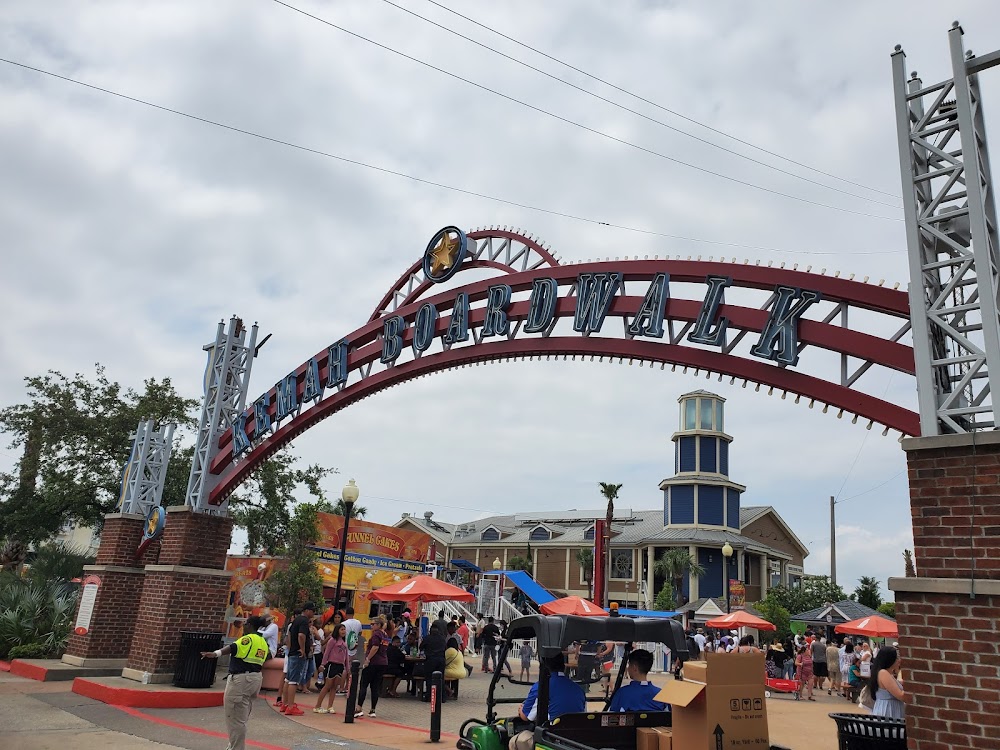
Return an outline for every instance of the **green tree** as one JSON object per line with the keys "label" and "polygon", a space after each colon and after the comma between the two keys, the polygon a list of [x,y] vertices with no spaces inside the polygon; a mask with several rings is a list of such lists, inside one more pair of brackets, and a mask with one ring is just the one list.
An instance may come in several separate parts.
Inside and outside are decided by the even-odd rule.
{"label": "green tree", "polygon": [[[753,607],[760,612],[762,617],[776,627],[773,637],[779,640],[783,640],[791,635],[791,616],[790,611],[773,600],[765,599],[766,600],[754,604]],[[770,633],[767,637],[771,637]]]}
{"label": "green tree", "polygon": [[287,564],[284,568],[276,570],[266,580],[265,589],[270,605],[282,611],[290,618],[295,608],[310,600],[317,603],[322,601],[323,581],[318,569],[318,554],[311,548],[317,540],[317,512],[315,504],[303,503],[295,507],[289,521],[284,545],[277,551],[286,558]]}
{"label": "green tree", "polygon": [[593,577],[593,567],[594,559],[593,548],[583,548],[577,550],[576,557],[577,561],[582,568],[583,578],[588,586],[588,593],[587,598],[591,599],[593,595],[592,587]]}
{"label": "green tree", "polygon": [[508,559],[506,566],[507,570],[524,571],[529,573],[532,573],[533,566],[530,557],[517,555]]}
{"label": "green tree", "polygon": [[159,423],[174,422],[183,427],[194,427],[193,411],[198,402],[179,396],[170,379],[147,379],[141,392],[109,380],[100,364],[93,379],[79,373],[71,378],[54,371],[26,378],[27,402],[0,409],[0,431],[9,436],[11,448],[22,450],[17,476],[0,473],[0,537],[25,545],[50,538],[66,525],[76,523],[99,527],[105,514],[115,509],[120,493],[120,474],[131,448],[130,435],[140,420],[153,419]]}
{"label": "green tree", "polygon": [[683,580],[685,576],[692,574],[697,577],[704,575],[704,569],[690,553],[687,548],[675,547],[664,552],[654,564],[654,571],[655,575],[661,576],[671,583],[675,598],[675,603],[677,610],[684,603],[683,586]]}
{"label": "green tree", "polygon": [[896,613],[896,606],[894,602],[884,602],[876,609],[882,614],[888,617],[895,619]]}
{"label": "green tree", "polygon": [[875,577],[863,576],[859,580],[859,584],[856,588],[852,597],[859,603],[876,610],[881,606],[883,600],[880,591],[880,583]]}
{"label": "green tree", "polygon": [[[605,525],[606,524],[605,534],[610,541],[611,531],[614,514],[614,500],[618,498],[620,489],[624,485],[603,482],[599,482],[600,492],[607,501]],[[597,602],[604,607],[609,601],[609,582],[610,574],[609,570],[610,550],[610,543],[603,544],[604,556],[599,562],[604,573],[603,577],[604,583],[603,602]]]}
{"label": "green tree", "polygon": [[675,604],[674,591],[670,581],[666,580],[655,598],[653,605],[653,609],[659,611],[673,611]]}
{"label": "green tree", "polygon": [[296,459],[286,451],[281,451],[262,464],[242,490],[230,500],[230,511],[235,525],[245,530],[248,538],[246,549],[247,553],[275,555],[288,545],[294,506],[297,502],[293,493],[302,485],[315,500],[314,512],[320,511],[329,512],[332,507],[321,486],[321,480],[338,470],[313,464],[303,469],[295,468]]}
{"label": "green tree", "polygon": [[75,578],[82,576],[84,566],[94,562],[93,558],[88,557],[84,551],[59,542],[49,542],[37,547],[30,559],[27,576],[38,585],[61,583],[67,584]]}
{"label": "green tree", "polygon": [[[346,515],[346,506],[340,497],[334,504],[327,501],[321,502],[317,505],[320,512],[324,512],[340,516]],[[367,508],[356,503],[352,506],[351,517],[354,518],[362,519],[366,516]],[[335,474],[337,470],[333,470]]]}
{"label": "green tree", "polygon": [[778,586],[770,587],[764,601],[772,602],[785,608],[792,616],[822,606],[827,603],[835,603],[847,599],[846,594],[840,586],[831,582],[828,576],[811,576],[803,579],[800,586],[796,587]]}

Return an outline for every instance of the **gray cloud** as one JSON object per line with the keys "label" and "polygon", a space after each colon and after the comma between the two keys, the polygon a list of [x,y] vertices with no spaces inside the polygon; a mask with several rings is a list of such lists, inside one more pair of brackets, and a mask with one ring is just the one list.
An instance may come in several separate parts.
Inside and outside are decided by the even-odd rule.
{"label": "gray cloud", "polygon": [[[253,392],[261,391],[309,356],[357,326],[440,225],[512,224],[540,236],[566,259],[670,253],[806,264],[906,284],[903,225],[788,201],[639,153],[417,66],[273,4],[229,2],[143,6],[123,2],[22,4],[0,7],[0,38],[10,58],[289,141],[434,180],[534,205],[683,236],[793,250],[780,254],[657,238],[576,222],[433,188],[203,125],[3,65],[0,72],[0,227],[3,244],[0,404],[23,399],[22,376],[51,368],[85,372],[101,360],[115,379],[137,386],[145,376],[170,376],[190,395],[200,394],[204,352],[218,320],[236,312],[274,335],[255,366]],[[806,569],[825,571],[828,496],[860,494],[899,473],[905,464],[896,440],[764,393],[668,371],[613,365],[531,362],[458,370],[393,388],[328,420],[294,443],[301,460],[335,465],[358,482],[376,521],[431,507],[448,521],[493,511],[600,506],[597,481],[624,482],[624,503],[640,509],[659,506],[658,481],[670,473],[678,394],[700,386],[727,396],[733,478],[748,485],[746,503],[773,503],[814,550]],[[818,167],[895,193],[899,186],[888,54],[901,41],[927,81],[948,75],[946,32],[954,15],[963,20],[972,48],[986,52],[999,15],[992,2],[894,5],[853,2],[822,6],[785,1],[767,5],[624,2],[530,3],[462,3],[463,12],[717,128]],[[301,1],[310,12],[566,117],[707,168],[825,203],[890,216],[893,209],[824,190],[711,149],[526,71],[381,3]],[[905,476],[842,505],[847,537],[840,578],[901,573],[901,559],[891,548],[866,556],[872,533],[902,549],[910,538]],[[406,6],[520,57],[530,54],[417,0]],[[911,406],[913,380],[895,375],[886,398]],[[711,139],[717,137],[656,109],[622,98],[623,103]],[[588,87],[582,76],[532,56],[530,62]],[[889,377],[882,372],[868,387],[881,396]]]}

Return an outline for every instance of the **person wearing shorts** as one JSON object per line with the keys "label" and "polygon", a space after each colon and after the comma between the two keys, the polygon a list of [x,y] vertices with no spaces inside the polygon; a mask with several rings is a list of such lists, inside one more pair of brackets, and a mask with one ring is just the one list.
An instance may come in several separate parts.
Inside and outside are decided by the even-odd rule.
{"label": "person wearing shorts", "polygon": [[824,680],[828,677],[826,647],[826,638],[817,638],[810,645],[812,653],[814,688],[817,690],[822,690]]}
{"label": "person wearing shorts", "polygon": [[[336,713],[334,705],[336,696],[340,686],[349,672],[349,655],[346,638],[346,626],[342,623],[338,623],[328,639],[322,657],[322,666],[325,682],[312,712],[322,714],[331,714]],[[323,708],[323,700],[328,696],[327,707]]]}
{"label": "person wearing shorts", "polygon": [[303,711],[295,705],[299,686],[307,687],[315,666],[312,656],[312,633],[310,623],[315,611],[315,606],[311,601],[302,607],[302,614],[294,619],[289,629],[289,641],[286,662],[288,664],[287,679],[288,684],[285,691],[282,713],[294,716],[303,715]]}

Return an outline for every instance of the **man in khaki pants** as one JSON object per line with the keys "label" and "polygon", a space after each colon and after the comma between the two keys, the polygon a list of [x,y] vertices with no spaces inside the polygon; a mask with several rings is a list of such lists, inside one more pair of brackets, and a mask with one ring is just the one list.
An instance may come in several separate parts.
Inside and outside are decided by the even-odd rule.
{"label": "man in khaki pants", "polygon": [[228,750],[245,750],[246,726],[255,700],[262,685],[262,667],[268,656],[268,643],[256,632],[265,624],[259,616],[250,616],[246,621],[243,628],[244,635],[228,646],[216,651],[202,652],[201,658],[217,658],[227,651],[231,656],[224,697],[225,716],[229,737]]}

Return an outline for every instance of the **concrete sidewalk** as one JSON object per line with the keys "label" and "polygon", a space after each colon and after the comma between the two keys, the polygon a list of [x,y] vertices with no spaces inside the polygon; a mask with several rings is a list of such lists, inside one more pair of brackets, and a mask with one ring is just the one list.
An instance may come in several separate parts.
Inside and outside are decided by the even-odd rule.
{"label": "concrete sidewalk", "polygon": [[[72,692],[68,682],[37,682],[0,672],[0,747],[31,750],[220,750],[227,744],[223,708],[134,708],[109,705]],[[290,719],[273,708],[274,693],[265,693],[256,703],[248,728],[248,747],[258,750],[373,750],[377,747],[411,750],[454,747],[460,725],[470,717],[485,719],[485,698],[490,676],[479,673],[461,683],[460,697],[443,705],[441,743],[432,746],[429,740],[429,704],[412,698],[380,699],[377,718],[362,717],[351,724],[344,724],[344,698],[338,697],[335,715],[312,714],[315,695],[300,695],[300,705],[307,714]],[[815,702],[796,702],[789,696],[775,696],[767,700],[771,742],[797,750],[837,750],[836,724],[826,715],[831,712],[858,712],[857,707],[843,699],[817,691]],[[528,690],[524,686],[501,685],[497,694],[517,701]],[[499,707],[501,716],[516,713],[516,702]],[[668,678],[655,674],[654,681],[661,682]]]}

